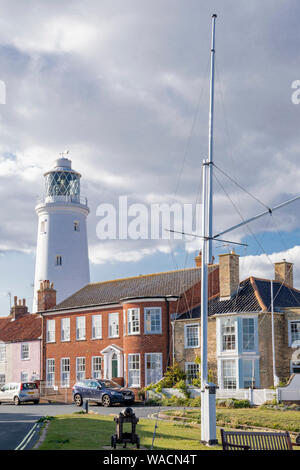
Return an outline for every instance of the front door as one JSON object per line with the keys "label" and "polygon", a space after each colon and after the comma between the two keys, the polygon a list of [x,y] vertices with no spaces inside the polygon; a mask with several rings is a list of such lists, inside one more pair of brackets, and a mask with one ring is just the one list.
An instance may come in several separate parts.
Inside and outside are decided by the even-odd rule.
{"label": "front door", "polygon": [[117,377],[118,377],[118,362],[117,355],[115,352],[112,357],[112,378]]}

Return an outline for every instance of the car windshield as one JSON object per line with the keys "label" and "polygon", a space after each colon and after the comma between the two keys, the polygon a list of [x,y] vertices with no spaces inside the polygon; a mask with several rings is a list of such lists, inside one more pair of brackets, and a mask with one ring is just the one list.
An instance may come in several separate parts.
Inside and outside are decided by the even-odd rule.
{"label": "car windshield", "polygon": [[109,388],[120,389],[121,387],[120,385],[115,382],[111,380],[98,380],[98,381],[102,388]]}

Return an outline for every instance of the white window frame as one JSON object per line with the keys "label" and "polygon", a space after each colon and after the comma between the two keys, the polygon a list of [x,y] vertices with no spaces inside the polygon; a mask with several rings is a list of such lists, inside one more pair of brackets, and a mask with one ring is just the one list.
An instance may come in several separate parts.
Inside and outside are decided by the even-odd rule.
{"label": "white window frame", "polygon": [[[92,339],[102,339],[102,315],[100,314],[96,314],[98,315],[92,315]],[[99,322],[98,325],[96,324],[97,320]],[[97,332],[98,329],[98,334]]]}
{"label": "white window frame", "polygon": [[[66,342],[70,341],[70,318],[62,318],[61,321],[61,342]],[[68,324],[67,325],[64,329],[64,323]]]}
{"label": "white window frame", "polygon": [[[140,309],[138,308],[132,308],[127,310],[127,320],[128,318],[127,325],[127,335],[130,336],[135,335],[139,335],[140,333]],[[134,315],[137,314],[137,319],[132,319],[133,314]]]}
{"label": "white window frame", "polygon": [[[199,348],[200,346],[200,324],[198,323],[185,323],[184,326],[184,348],[186,349],[190,349]],[[194,328],[197,327],[197,345],[188,345],[188,337],[187,332],[189,328]]]}
{"label": "white window frame", "polygon": [[[92,364],[91,363],[92,378],[95,379],[101,379],[102,375],[103,367],[103,358],[100,356],[93,356],[91,360]],[[95,360],[99,360],[97,361],[100,362],[100,369],[96,370],[95,369]],[[95,372],[99,373],[99,375],[95,376]]]}
{"label": "white window frame", "polygon": [[[151,353],[145,353],[145,386],[146,386],[150,385],[150,383],[157,383],[163,376],[163,368],[162,357],[162,353],[158,352],[155,352]],[[154,356],[152,355],[157,355],[159,356],[160,368],[160,376],[155,382],[149,381],[148,382],[147,371],[148,371],[147,366],[147,357],[150,356]]]}
{"label": "white window frame", "polygon": [[[119,337],[119,312],[110,312],[108,318],[108,337],[111,338],[115,338]],[[112,319],[117,318],[117,321]]]}
{"label": "white window frame", "polygon": [[[188,372],[189,366],[195,366],[195,369],[196,367],[198,374],[196,378],[195,376],[195,379],[199,378],[200,368],[200,364],[198,364],[194,362],[185,362],[185,371],[186,375],[188,375]],[[187,378],[187,383],[190,384],[193,382],[189,382],[188,377]]]}
{"label": "white window frame", "polygon": [[[86,373],[86,358],[84,357],[76,357],[76,381],[80,381],[85,379]],[[85,375],[79,378],[78,375],[79,373],[83,373]],[[81,368],[82,368],[82,370],[78,370]]]}
{"label": "white window frame", "polygon": [[[25,383],[29,381],[29,375],[28,371],[21,371],[20,377],[20,381],[23,383]],[[24,377],[25,375],[25,379]]]}
{"label": "white window frame", "polygon": [[[61,387],[64,388],[69,388],[70,386],[70,358],[68,357],[65,357],[61,358]],[[63,361],[68,361],[68,368],[66,371],[66,364],[65,365]],[[66,374],[67,380],[66,380],[63,375]]]}
{"label": "white window frame", "polygon": [[[220,351],[221,353],[230,354],[234,354],[237,352],[238,344],[238,333],[237,318],[230,317],[227,317],[220,319],[220,328],[219,332],[220,336]],[[234,325],[234,334],[233,332],[235,339],[235,347],[232,349],[224,349],[224,345],[223,338],[223,328],[225,323],[231,321]]]}
{"label": "white window frame", "polygon": [[[24,361],[30,360],[30,348],[29,343],[21,343],[21,360]],[[27,349],[25,356],[24,358],[24,348]]]}
{"label": "white window frame", "polygon": [[298,348],[300,345],[300,340],[292,341],[292,324],[295,323],[300,323],[300,320],[299,320],[293,319],[295,320],[289,320],[288,323],[288,346],[292,348]]}
{"label": "white window frame", "polygon": [[[220,381],[221,385],[221,389],[226,390],[235,390],[239,388],[239,372],[238,361],[236,358],[226,357],[228,358],[221,359],[220,362],[220,375],[221,379]],[[229,361],[234,362],[235,366],[235,373],[236,373],[235,377],[236,383],[236,387],[234,388],[226,388],[225,389],[224,384],[223,364],[223,363]]]}
{"label": "white window frame", "polygon": [[0,363],[2,362],[6,362],[6,343],[0,343]]}
{"label": "white window frame", "polygon": [[55,319],[50,319],[48,320],[47,321],[47,325],[46,338],[46,342],[49,343],[54,343],[55,341]]}
{"label": "white window frame", "polygon": [[[162,334],[162,311],[161,307],[145,307],[144,310],[144,334]],[[150,313],[150,327],[151,329],[151,314],[157,314],[157,311],[159,311],[159,329],[154,331],[150,329],[150,330],[147,329],[147,314]]]}
{"label": "white window frame", "polygon": [[[53,358],[48,358],[46,361],[46,380],[47,386],[54,386],[55,384],[55,359]],[[49,376],[51,373],[51,379],[49,382]],[[50,369],[49,365],[51,364],[51,370],[48,369]]]}
{"label": "white window frame", "polygon": [[[131,353],[133,354],[128,354],[128,387],[140,387],[141,377],[141,362],[140,353]],[[131,360],[134,356],[137,357],[138,357],[139,368],[131,368]],[[134,379],[131,383],[131,379],[132,375],[138,376],[138,380]],[[134,374],[132,374],[132,371],[138,371],[138,373]]]}
{"label": "white window frame", "polygon": [[76,339],[77,341],[81,341],[86,340],[86,317],[82,315],[77,317],[76,318]]}

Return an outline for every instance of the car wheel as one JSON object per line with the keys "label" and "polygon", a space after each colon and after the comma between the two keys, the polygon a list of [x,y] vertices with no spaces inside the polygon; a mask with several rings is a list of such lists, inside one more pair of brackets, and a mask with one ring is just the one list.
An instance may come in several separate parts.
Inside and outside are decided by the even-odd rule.
{"label": "car wheel", "polygon": [[111,397],[110,399],[109,395],[104,395],[102,398],[102,403],[104,407],[109,407],[111,404]]}
{"label": "car wheel", "polygon": [[83,401],[81,396],[79,394],[75,394],[74,397],[74,401],[77,407],[78,406],[82,406]]}
{"label": "car wheel", "polygon": [[14,403],[16,406],[20,405],[20,400],[18,396],[15,396],[14,399]]}

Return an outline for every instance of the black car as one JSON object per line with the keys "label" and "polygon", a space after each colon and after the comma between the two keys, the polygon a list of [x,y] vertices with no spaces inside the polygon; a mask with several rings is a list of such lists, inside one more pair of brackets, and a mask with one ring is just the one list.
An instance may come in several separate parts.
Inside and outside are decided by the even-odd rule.
{"label": "black car", "polygon": [[73,400],[77,406],[82,406],[83,400],[87,399],[100,405],[101,404],[106,407],[108,407],[115,403],[132,405],[134,402],[134,393],[130,390],[122,388],[116,383],[110,380],[84,379],[75,383],[72,389]]}

